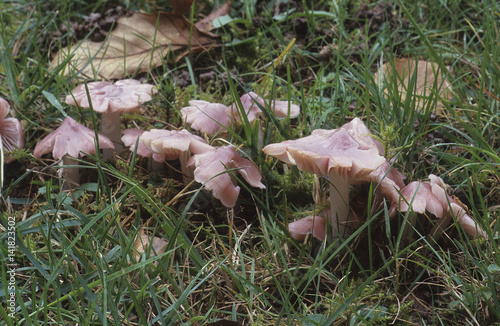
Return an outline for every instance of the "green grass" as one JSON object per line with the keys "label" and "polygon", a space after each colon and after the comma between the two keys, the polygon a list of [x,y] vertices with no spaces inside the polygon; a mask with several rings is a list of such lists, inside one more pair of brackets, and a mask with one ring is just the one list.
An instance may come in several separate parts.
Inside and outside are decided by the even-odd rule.
{"label": "green grass", "polygon": [[[244,90],[300,104],[301,114],[297,119],[274,120],[263,106],[268,118],[254,125],[245,123],[229,134],[228,141],[241,148],[261,169],[266,190],[255,190],[239,178],[241,205],[229,211],[196,183],[185,189],[179,174],[170,169],[150,174],[143,159],[126,154],[112,162],[104,162],[96,156],[86,156],[80,162],[83,184],[72,197],[61,191],[57,163],[48,156],[39,161],[32,154],[37,141],[59,126],[66,115],[96,130],[100,123],[88,111],[64,104],[64,98],[80,80],[59,75],[64,66],[51,69],[48,55],[36,45],[38,37],[72,21],[81,22],[90,12],[107,10],[106,1],[90,5],[80,1],[44,2],[22,1],[0,3],[0,95],[10,103],[13,115],[24,122],[25,149],[13,153],[16,161],[6,164],[0,212],[0,252],[3,262],[14,256],[14,265],[2,264],[0,297],[7,299],[11,292],[9,268],[15,265],[15,318],[9,318],[9,310],[0,309],[0,323],[10,325],[80,324],[85,325],[205,325],[220,320],[232,320],[247,325],[500,325],[500,250],[498,241],[500,204],[500,62],[500,7],[493,1],[392,1],[392,18],[354,17],[363,2],[371,10],[382,1],[297,1],[293,3],[242,1],[232,3],[231,21],[214,31],[221,36],[221,46],[203,55],[191,55],[175,63],[166,63],[151,73],[132,76],[158,85],[159,93],[146,107],[146,115],[125,114],[124,125],[144,128],[182,128],[180,109],[194,98],[229,104],[238,101]],[[337,128],[354,117],[360,117],[383,144],[397,169],[404,173],[407,183],[435,174],[444,179],[453,194],[468,206],[471,215],[488,234],[490,239],[472,239],[453,223],[438,240],[427,235],[429,218],[423,217],[411,243],[402,238],[405,213],[390,220],[388,203],[381,203],[374,196],[375,183],[359,190],[364,205],[362,225],[340,246],[311,239],[302,244],[290,238],[286,224],[321,208],[312,199],[313,177],[266,156],[259,150],[267,144],[309,135],[316,128]],[[406,100],[399,95],[397,78],[392,78],[381,88],[373,76],[382,63],[407,55],[435,61],[452,86],[453,96],[440,111],[433,110],[438,100],[433,93],[417,111],[414,80],[409,83]],[[141,226],[168,242],[166,252],[156,257],[150,249],[136,260],[135,240]],[[230,79],[223,88],[216,80],[206,85],[196,81],[200,74],[213,71],[220,81],[222,73],[234,73],[242,80]],[[170,10],[166,2],[131,1],[122,5],[131,10]],[[222,2],[200,1],[192,13],[195,21]],[[270,67],[294,38],[298,39],[274,70]],[[179,86],[174,78],[183,72],[189,76],[188,86]],[[15,219],[15,246],[6,231]],[[329,185],[320,179],[322,196]],[[211,140],[217,146],[224,144],[216,138]],[[281,15],[272,17],[278,7]]]}

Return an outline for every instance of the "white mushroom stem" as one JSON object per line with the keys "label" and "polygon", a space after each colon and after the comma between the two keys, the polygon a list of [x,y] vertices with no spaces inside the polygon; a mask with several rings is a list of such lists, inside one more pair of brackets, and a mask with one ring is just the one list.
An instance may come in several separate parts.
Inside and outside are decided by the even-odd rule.
{"label": "white mushroom stem", "polygon": [[[62,176],[63,174],[62,187],[62,191],[67,192],[72,191],[73,188],[79,185],[79,167],[63,167]],[[63,155],[62,162],[63,166],[72,166],[79,165],[79,162],[72,157],[68,155]]]}
{"label": "white mushroom stem", "polygon": [[103,150],[103,159],[108,160],[112,158],[114,152],[120,153],[123,147],[121,140],[121,130],[120,113],[107,111],[102,113],[102,124],[101,128],[102,134],[106,136],[111,140],[115,147],[115,149],[107,149]]}
{"label": "white mushroom stem", "polygon": [[339,238],[344,239],[349,233],[349,214],[350,210],[349,205],[349,190],[348,177],[340,175],[338,176],[331,172],[330,173],[329,177],[330,179],[330,192],[331,214],[330,221],[334,229],[333,232],[333,238]]}

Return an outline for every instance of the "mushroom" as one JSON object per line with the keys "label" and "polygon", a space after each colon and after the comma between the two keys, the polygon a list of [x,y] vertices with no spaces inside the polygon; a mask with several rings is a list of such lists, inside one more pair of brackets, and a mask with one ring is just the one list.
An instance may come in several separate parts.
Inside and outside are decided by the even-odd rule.
{"label": "mushroom", "polygon": [[[252,91],[241,96],[240,99],[243,111],[246,113],[247,118],[250,123],[253,123],[258,117],[262,115],[262,111],[259,107],[270,108],[277,118],[286,118],[288,117],[293,118],[298,116],[300,112],[300,108],[297,104],[292,104],[288,101],[280,101],[274,100],[270,101],[264,99]],[[236,103],[230,106],[230,111],[237,121],[241,121],[242,120],[240,111]]]}
{"label": "mushroom", "polygon": [[[62,166],[74,165],[78,165],[77,157],[85,155],[83,153],[92,154],[96,153],[95,138],[95,132],[92,130],[80,124],[68,116],[63,122],[60,127],[38,142],[33,153],[34,157],[39,158],[43,155],[52,152],[54,159],[62,159]],[[74,167],[72,168],[63,168],[63,190],[70,190],[74,186],[79,184],[79,169]],[[98,138],[99,144],[99,148],[103,149],[108,148],[113,148],[114,146],[110,139],[100,134]]]}
{"label": "mushroom", "polygon": [[[136,151],[137,155],[148,158],[148,170],[152,171],[157,170],[163,167],[163,162],[166,155],[154,153],[148,149],[146,147],[142,141],[138,140],[145,131],[138,129],[125,129],[122,136],[121,140],[125,146],[129,147],[130,151],[132,152]],[[137,149],[135,148],[137,143]]]}
{"label": "mushroom", "polygon": [[[401,190],[401,194],[400,201],[390,209],[393,216],[397,211],[406,212],[411,209],[410,216],[410,224],[414,225],[416,216],[411,213],[417,213],[424,214],[426,211],[440,219],[431,232],[431,236],[435,237],[440,232],[442,232],[444,226],[448,225],[451,219],[455,218],[469,235],[476,237],[481,236],[486,238],[487,234],[468,214],[462,203],[456,198],[449,196],[446,191],[449,186],[444,183],[443,180],[435,175],[431,174],[428,181],[413,181]],[[405,230],[407,238],[412,231]]]}
{"label": "mushroom", "polygon": [[165,130],[154,129],[145,132],[140,136],[139,141],[143,143],[148,150],[155,154],[164,155],[164,160],[170,160],[179,159],[181,164],[182,173],[185,181],[192,177],[192,174],[189,170],[187,164],[190,152],[195,154],[199,154],[214,149],[207,142],[200,137],[192,134],[188,131],[184,129],[179,131],[177,130]]}
{"label": "mushroom", "polygon": [[236,150],[234,146],[230,145],[212,149],[201,154],[196,154],[189,160],[188,165],[195,167],[194,172],[194,179],[198,182],[204,184],[206,189],[212,191],[214,197],[220,200],[224,206],[229,208],[234,207],[240,191],[240,187],[235,185],[232,177],[230,173],[224,173],[229,169],[238,169],[239,174],[253,187],[264,189],[265,185],[261,181],[261,173],[257,166],[249,160],[242,157]]}
{"label": "mushroom", "polygon": [[[66,103],[72,105],[78,105],[86,108],[90,108],[89,97],[94,111],[102,113],[102,120],[101,131],[106,136],[114,143],[116,151],[121,151],[122,147],[120,142],[121,134],[120,114],[126,112],[132,111],[140,107],[143,103],[152,100],[152,94],[157,92],[153,85],[147,84],[141,84],[138,80],[127,79],[125,80],[120,80],[115,83],[107,82],[91,82],[77,86],[66,98]],[[105,160],[111,158],[111,151],[104,151]],[[86,89],[86,84],[88,89],[88,95]]]}
{"label": "mushroom", "polygon": [[250,124],[251,124],[262,115],[262,111],[259,106],[266,108],[270,106],[277,118],[284,118],[289,117],[294,118],[298,116],[300,112],[300,108],[297,104],[292,104],[288,101],[280,101],[272,100],[269,104],[269,101],[262,98],[253,92],[249,92],[240,97],[240,101],[242,105],[242,111],[239,110],[238,104],[234,103],[229,107],[219,103],[211,103],[206,101],[194,100],[189,102],[190,106],[181,109],[182,117],[185,123],[189,123],[193,129],[212,135],[224,129],[229,128],[232,119],[240,123],[244,119],[241,115],[243,111]]}
{"label": "mushroom", "polygon": [[358,184],[374,180],[374,172],[386,162],[379,143],[372,137],[370,132],[359,118],[355,118],[349,123],[335,130],[314,130],[311,135],[297,140],[290,140],[275,144],[268,145],[263,148],[264,153],[273,156],[286,163],[297,165],[299,170],[306,171],[320,176],[328,176],[330,184],[330,202],[331,212],[329,216],[331,224],[334,229],[334,238],[344,238],[349,234],[354,218],[350,222],[349,193],[349,184]]}
{"label": "mushroom", "polygon": [[[313,236],[321,241],[325,241],[326,237],[327,222],[324,216],[308,216],[299,220],[289,223],[288,228],[291,235],[295,240],[301,241],[305,240],[308,234],[312,234]],[[328,214],[329,209],[323,213]]]}
{"label": "mushroom", "polygon": [[3,151],[10,152],[23,147],[24,145],[24,138],[21,124],[18,119],[12,117],[6,118],[6,117],[9,112],[10,106],[8,102],[4,99],[0,97],[0,130],[1,144]]}
{"label": "mushroom", "polygon": [[[0,167],[1,171],[0,176],[0,189],[3,185],[4,175],[4,152],[11,152],[24,146],[24,137],[21,124],[18,119],[12,117],[6,118],[10,108],[9,102],[0,97],[0,135],[1,139],[0,144],[0,164],[3,164]],[[7,163],[11,162],[15,158],[7,159]]]}
{"label": "mushroom", "polygon": [[219,103],[212,103],[200,100],[189,101],[190,106],[182,108],[181,112],[184,122],[190,124],[193,129],[206,133],[210,135],[214,135],[222,129],[227,129],[231,122],[231,117],[229,113],[229,107]]}

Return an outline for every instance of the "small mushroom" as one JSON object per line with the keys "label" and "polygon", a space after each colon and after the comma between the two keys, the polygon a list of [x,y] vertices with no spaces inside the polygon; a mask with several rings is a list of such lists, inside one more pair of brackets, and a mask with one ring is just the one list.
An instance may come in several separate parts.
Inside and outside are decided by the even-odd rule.
{"label": "small mushroom", "polygon": [[229,107],[219,103],[211,103],[206,101],[194,100],[189,102],[190,106],[181,109],[181,111],[184,122],[190,124],[193,129],[212,135],[218,132],[224,131],[224,129],[228,129],[231,123],[232,119],[240,124],[243,119],[241,115],[243,112],[251,125],[257,119],[263,115],[262,111],[259,106],[266,108],[270,108],[278,118],[285,118],[287,117],[294,118],[298,116],[300,112],[300,107],[287,101],[280,101],[272,100],[269,104],[269,101],[264,99],[253,92],[249,92],[240,97],[240,101],[242,105],[242,112],[239,109],[238,104],[234,103]]}
{"label": "small mushroom", "polygon": [[8,102],[4,99],[0,97],[0,131],[1,143],[2,147],[5,152],[10,152],[23,147],[24,145],[24,138],[21,124],[18,119],[12,117],[6,118],[6,117],[9,112],[10,106]]}
{"label": "small mushroom", "polygon": [[[120,80],[115,83],[107,82],[93,82],[87,83],[88,93],[84,84],[77,86],[66,98],[66,103],[72,105],[78,105],[86,108],[90,108],[89,96],[94,110],[102,114],[102,120],[101,131],[106,136],[114,143],[116,151],[121,151],[122,147],[120,142],[121,136],[121,128],[120,113],[130,112],[140,107],[143,103],[152,100],[152,94],[157,92],[153,85],[147,84],[141,84],[138,80],[127,79],[125,80]],[[105,160],[111,158],[111,151],[104,151]]]}
{"label": "small mushroom", "polygon": [[[148,170],[152,171],[160,169],[163,167],[163,162],[166,155],[153,153],[152,151],[148,150],[142,141],[138,140],[145,131],[138,129],[125,129],[123,132],[122,141],[125,146],[129,147],[130,151],[132,152],[136,151],[137,155],[148,158]],[[136,148],[136,143],[137,145],[137,151]]]}
{"label": "small mushroom", "polygon": [[164,160],[172,160],[179,159],[181,164],[184,181],[186,181],[193,176],[187,165],[190,153],[199,154],[214,149],[207,142],[200,137],[192,134],[188,131],[184,129],[179,131],[177,130],[165,130],[154,129],[145,132],[140,136],[139,141],[143,143],[148,150],[155,154],[164,155]]}
{"label": "small mushroom", "polygon": [[[446,191],[448,187],[441,178],[431,174],[428,181],[413,181],[401,190],[401,194],[400,201],[391,207],[391,215],[398,211],[405,212],[411,209],[411,213],[418,213],[423,214],[427,211],[439,219],[436,225],[431,232],[431,236],[436,237],[450,222],[452,218],[455,218],[468,234],[476,237],[481,236],[486,238],[487,234],[468,214],[462,203],[457,199],[448,195]],[[410,224],[414,225],[416,216],[410,214]],[[411,230],[405,230],[405,237],[409,237]]]}
{"label": "small mushroom", "polygon": [[182,108],[181,112],[184,122],[190,124],[192,129],[212,135],[229,127],[231,122],[231,117],[229,113],[229,107],[219,103],[212,103],[200,100],[189,101],[190,106]]}
{"label": "small mushroom", "polygon": [[372,174],[386,162],[379,143],[372,137],[370,132],[359,118],[355,118],[350,122],[335,130],[314,130],[311,135],[297,140],[291,140],[269,145],[263,148],[264,153],[273,156],[286,163],[297,165],[299,170],[313,173],[320,177],[328,176],[330,184],[330,205],[331,209],[330,222],[334,229],[334,238],[344,238],[350,233],[354,219],[350,220],[349,196],[349,184],[359,184],[372,181],[377,174]]}
{"label": "small mushroom", "polygon": [[[293,118],[298,116],[300,112],[300,107],[287,101],[281,101],[273,100],[269,101],[264,99],[252,91],[241,96],[240,99],[243,110],[246,114],[248,121],[252,123],[263,114],[259,106],[266,108],[270,108],[277,118],[286,118],[288,117]],[[235,103],[230,106],[231,113],[237,122],[242,120],[237,104]]]}
{"label": "small mushroom", "polygon": [[[60,127],[38,142],[33,153],[34,157],[39,158],[43,155],[52,152],[54,159],[62,159],[62,166],[74,165],[78,165],[77,157],[85,155],[83,153],[92,154],[96,153],[95,138],[95,132],[92,130],[80,124],[68,116],[63,122]],[[79,184],[79,172],[78,168],[63,168],[63,190],[67,191]],[[114,146],[110,139],[104,135],[99,135],[99,148],[103,149],[108,148],[113,148]]]}
{"label": "small mushroom", "polygon": [[301,241],[305,240],[308,234],[312,234],[313,236],[321,241],[324,241],[326,237],[327,222],[324,216],[307,216],[296,221],[289,223],[288,228],[291,235],[295,240]]}
{"label": "small mushroom", "polygon": [[232,176],[228,173],[224,173],[229,169],[238,169],[238,173],[253,187],[264,189],[265,185],[261,181],[261,173],[257,166],[249,160],[242,157],[236,150],[234,146],[230,145],[212,149],[200,154],[196,154],[189,160],[188,165],[195,167],[194,172],[194,179],[198,182],[204,184],[206,189],[212,191],[214,197],[220,200],[223,205],[229,208],[234,207],[240,191],[240,187],[235,185]]}

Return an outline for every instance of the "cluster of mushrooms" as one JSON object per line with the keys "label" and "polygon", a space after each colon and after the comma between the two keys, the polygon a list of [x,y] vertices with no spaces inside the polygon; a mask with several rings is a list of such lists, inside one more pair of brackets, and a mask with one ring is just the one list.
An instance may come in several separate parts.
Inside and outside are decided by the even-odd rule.
{"label": "cluster of mushrooms", "polygon": [[[67,116],[60,127],[37,143],[33,155],[38,158],[51,152],[54,159],[63,161],[63,190],[70,190],[79,184],[78,158],[86,154],[93,154],[102,148],[104,159],[112,158],[115,153],[120,153],[124,145],[138,155],[148,158],[150,169],[164,168],[163,161],[179,159],[184,181],[198,181],[228,208],[235,206],[241,188],[235,182],[234,173],[238,173],[253,187],[264,189],[259,168],[247,158],[243,157],[240,150],[232,145],[214,147],[201,137],[191,133],[186,129],[177,130],[155,129],[148,130],[132,129],[121,130],[120,114],[138,109],[143,103],[151,100],[156,91],[153,85],[143,84],[135,80],[128,79],[115,82],[91,82],[78,86],[66,98],[67,104],[90,108],[101,114],[101,133],[97,133]],[[289,224],[289,232],[294,239],[303,240],[310,234],[319,239],[346,239],[361,222],[349,205],[349,186],[373,182],[377,194],[390,203],[389,213],[392,218],[399,212],[409,212],[411,218],[407,233],[411,233],[411,224],[416,223],[417,213],[427,212],[440,219],[432,231],[432,236],[440,233],[453,219],[459,222],[467,233],[475,237],[487,235],[468,214],[462,203],[447,194],[447,186],[438,176],[430,175],[428,181],[415,181],[405,185],[403,176],[384,156],[384,149],[358,117],[335,130],[315,129],[311,135],[295,140],[289,140],[265,146],[263,152],[297,168],[328,180],[330,206],[319,215],[309,216]],[[266,100],[252,92],[243,95],[238,102],[229,106],[205,101],[190,101],[188,106],[181,110],[183,121],[202,134],[214,135],[226,132],[233,123],[239,123],[243,120],[253,123],[256,119],[264,118],[261,108],[268,108],[278,118],[295,118],[301,113],[299,106],[288,101]],[[0,98],[0,123],[3,148],[7,151],[22,147],[22,132],[19,122],[13,118],[5,118],[9,109],[8,103]]]}

